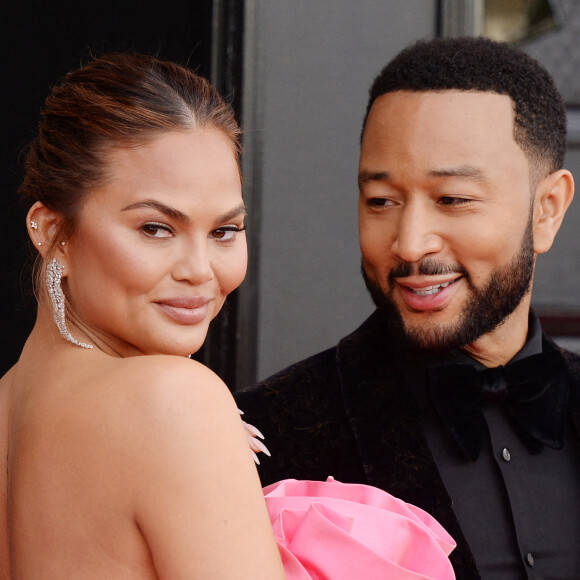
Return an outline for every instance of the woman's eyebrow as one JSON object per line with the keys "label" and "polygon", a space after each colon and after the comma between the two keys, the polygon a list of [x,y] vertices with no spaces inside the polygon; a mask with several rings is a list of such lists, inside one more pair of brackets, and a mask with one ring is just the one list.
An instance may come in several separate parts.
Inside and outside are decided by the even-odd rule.
{"label": "woman's eyebrow", "polygon": [[241,215],[246,215],[246,208],[244,203],[223,214],[216,219],[215,223],[219,225],[220,224],[235,218]]}
{"label": "woman's eyebrow", "polygon": [[[186,224],[191,223],[191,219],[187,215],[180,211],[167,205],[152,199],[136,202],[125,207],[120,211],[127,211],[135,209],[148,208],[154,209],[174,219]],[[246,215],[246,207],[243,203],[238,206],[217,217],[215,221],[218,225],[242,215]]]}
{"label": "woman's eyebrow", "polygon": [[126,211],[143,208],[152,208],[174,219],[187,224],[191,222],[190,218],[185,214],[183,212],[152,199],[148,199],[131,204],[123,208],[121,211]]}

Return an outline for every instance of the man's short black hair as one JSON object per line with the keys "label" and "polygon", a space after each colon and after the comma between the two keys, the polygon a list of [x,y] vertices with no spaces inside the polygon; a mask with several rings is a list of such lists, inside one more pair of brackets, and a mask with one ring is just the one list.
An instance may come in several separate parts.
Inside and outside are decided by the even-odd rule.
{"label": "man's short black hair", "polygon": [[363,128],[372,105],[377,98],[387,93],[398,91],[411,91],[416,92],[453,90],[491,92],[509,96],[513,103],[514,113],[514,139],[527,156],[532,170],[539,171],[543,175],[560,169],[563,165],[566,148],[566,111],[560,94],[551,75],[538,62],[522,51],[506,43],[493,41],[482,37],[466,37],[462,38],[439,38],[427,41],[420,41],[401,51],[381,72],[373,82]]}

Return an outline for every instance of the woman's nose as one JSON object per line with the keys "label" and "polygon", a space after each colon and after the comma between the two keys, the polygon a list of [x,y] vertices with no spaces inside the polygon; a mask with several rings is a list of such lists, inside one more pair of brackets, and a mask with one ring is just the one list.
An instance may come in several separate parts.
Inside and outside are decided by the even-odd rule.
{"label": "woman's nose", "polygon": [[210,253],[208,247],[207,240],[197,240],[193,243],[183,244],[178,257],[175,263],[172,274],[174,279],[178,280],[187,281],[193,284],[202,284],[213,279],[214,275]]}

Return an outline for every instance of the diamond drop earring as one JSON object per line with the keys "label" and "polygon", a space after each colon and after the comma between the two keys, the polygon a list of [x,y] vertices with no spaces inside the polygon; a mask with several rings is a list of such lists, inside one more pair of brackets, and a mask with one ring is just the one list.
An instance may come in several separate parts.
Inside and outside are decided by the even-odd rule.
{"label": "diamond drop earring", "polygon": [[66,324],[65,311],[65,298],[61,286],[62,272],[63,268],[57,260],[53,258],[48,264],[46,272],[46,281],[53,308],[53,317],[54,321],[57,326],[60,333],[66,340],[80,347],[87,349],[92,349],[93,345],[81,342],[74,338],[69,331]]}

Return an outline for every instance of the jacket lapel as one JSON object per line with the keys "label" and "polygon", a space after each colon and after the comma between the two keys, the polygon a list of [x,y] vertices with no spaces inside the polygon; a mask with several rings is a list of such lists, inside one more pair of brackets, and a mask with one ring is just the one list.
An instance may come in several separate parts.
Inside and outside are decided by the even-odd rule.
{"label": "jacket lapel", "polygon": [[393,347],[386,338],[379,315],[376,311],[358,330],[340,342],[337,348],[337,368],[348,418],[355,436],[368,482],[432,514],[456,540],[458,546],[451,556],[454,567],[462,579],[475,579],[479,577],[472,554],[464,538],[452,508],[451,501],[442,481],[418,421],[418,407],[397,368]]}

